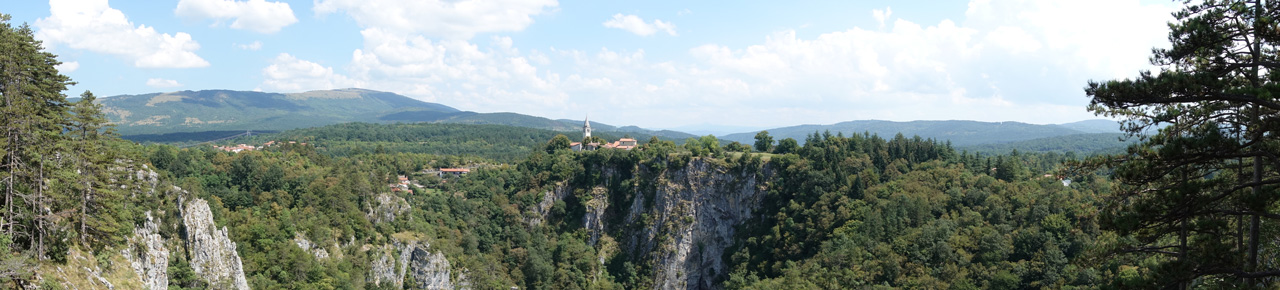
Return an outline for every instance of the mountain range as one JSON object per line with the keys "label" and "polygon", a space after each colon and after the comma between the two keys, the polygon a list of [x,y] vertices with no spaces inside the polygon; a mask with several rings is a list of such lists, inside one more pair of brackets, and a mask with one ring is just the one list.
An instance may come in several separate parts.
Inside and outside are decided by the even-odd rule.
{"label": "mountain range", "polygon": [[[191,136],[191,141],[203,136],[230,135],[248,130],[268,132],[352,122],[383,123],[429,123],[490,124],[532,128],[565,132],[572,137],[582,126],[582,120],[553,119],[510,112],[482,113],[459,110],[444,104],[425,102],[393,93],[361,89],[339,89],[292,93],[272,93],[248,91],[218,90],[185,91],[115,96],[99,99],[108,118],[122,135],[137,140],[158,140],[175,139],[155,136]],[[898,134],[951,142],[953,146],[962,147],[995,144],[1012,144],[1001,147],[982,147],[987,150],[1007,150],[1011,148],[1053,148],[1058,137],[1078,143],[1084,140],[1105,140],[1099,143],[1079,148],[1114,147],[1125,143],[1111,141],[1119,130],[1118,122],[1098,119],[1062,124],[1039,125],[1016,122],[986,122],[957,120],[900,122],[876,120],[859,120],[826,125],[804,125],[766,129],[777,140],[793,138],[802,143],[813,133],[831,132],[848,135],[870,133],[889,139]],[[611,132],[618,136],[630,135],[639,138],[652,136],[679,141],[698,135],[672,130],[652,130],[630,125],[616,126],[592,121],[591,125],[597,132]],[[752,144],[757,131],[720,135],[721,140]],[[218,133],[201,135],[201,131]]]}
{"label": "mountain range", "polygon": [[[202,132],[275,131],[314,127],[350,122],[389,123],[422,123],[493,124],[561,131],[578,131],[582,126],[579,120],[557,120],[508,112],[482,113],[459,110],[443,104],[424,102],[393,93],[359,89],[338,89],[285,94],[248,91],[209,90],[113,96],[99,99],[109,120],[116,125],[119,132],[124,136],[190,134]],[[600,131],[626,133],[649,136],[654,135],[670,139],[684,139],[695,135],[667,130],[648,130],[633,126],[620,127],[593,122],[592,127]]]}

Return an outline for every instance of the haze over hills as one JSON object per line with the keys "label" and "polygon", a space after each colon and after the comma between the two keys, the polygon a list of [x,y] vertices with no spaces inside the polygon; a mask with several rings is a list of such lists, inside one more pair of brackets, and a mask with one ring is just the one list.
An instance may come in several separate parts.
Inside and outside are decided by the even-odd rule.
{"label": "haze over hills", "polygon": [[[878,135],[884,138],[890,138],[899,133],[908,137],[913,136],[951,142],[953,146],[966,146],[984,144],[996,144],[1060,136],[1096,133],[1119,133],[1118,126],[1114,121],[1102,120],[1091,120],[1058,125],[1041,125],[1016,122],[986,122],[957,120],[937,121],[918,121],[902,122],[875,120],[859,120],[826,125],[805,125],[776,128],[767,130],[775,140],[793,138],[802,143],[807,137],[815,132],[829,132],[833,134],[842,133],[846,135],[869,133]],[[724,135],[721,139],[746,143],[754,142],[756,131]],[[1104,122],[1111,123],[1115,129],[1106,132]]]}
{"label": "haze over hills", "polygon": [[[559,131],[578,131],[582,125],[580,120],[557,120],[508,112],[494,113],[481,113],[459,110],[443,104],[424,102],[397,94],[363,89],[338,89],[287,94],[246,91],[218,90],[186,91],[116,96],[99,99],[109,119],[122,135],[130,136],[206,132],[229,132],[250,130],[261,131],[277,131],[300,128],[308,128],[348,122],[393,123],[419,123],[494,124]],[[694,135],[673,131],[644,129],[633,126],[620,127],[592,122],[596,130],[639,133],[646,136],[653,135],[670,139],[684,139]]]}
{"label": "haze over hills", "polygon": [[422,112],[431,112],[442,115],[457,114],[461,111],[445,105],[423,102],[395,94],[359,89],[346,89],[290,94],[221,90],[183,91],[175,92],[117,96],[99,99],[109,119],[123,135],[210,131],[221,130],[282,130],[356,121],[374,122],[387,115],[411,111]]}
{"label": "haze over hills", "polygon": [[[580,138],[581,120],[553,119],[510,112],[482,113],[459,110],[444,104],[424,102],[397,94],[363,89],[339,89],[289,94],[224,90],[187,91],[117,96],[99,99],[110,121],[116,124],[119,132],[129,138],[148,141],[217,139],[205,136],[229,136],[246,130],[263,131],[279,131],[351,122],[386,123],[422,123],[485,124],[503,125],[566,132],[572,138]],[[843,133],[848,135],[866,132],[890,138],[899,133],[950,142],[957,147],[1039,140],[1037,144],[1053,144],[1055,139],[1040,139],[1083,134],[1118,133],[1119,124],[1110,120],[1089,120],[1057,125],[1039,125],[1014,122],[942,121],[920,121],[902,122],[871,120],[860,120],[827,125],[804,125],[767,129],[776,141],[791,137],[803,143],[807,136],[815,132]],[[651,136],[680,141],[698,135],[672,130],[653,130],[632,126],[620,126],[591,122],[592,127],[598,132],[612,132],[613,136],[630,136],[640,138]],[[1097,136],[1070,139],[1073,144],[1091,140],[1101,142],[1078,148],[1114,147],[1121,143]],[[752,131],[723,135],[722,140],[752,144],[757,131]],[[720,126],[719,130],[745,129],[741,127]],[[1030,148],[1022,145],[1012,145],[999,148]],[[988,146],[987,150],[1007,150]],[[1054,146],[1029,146],[1037,148],[1049,148]]]}

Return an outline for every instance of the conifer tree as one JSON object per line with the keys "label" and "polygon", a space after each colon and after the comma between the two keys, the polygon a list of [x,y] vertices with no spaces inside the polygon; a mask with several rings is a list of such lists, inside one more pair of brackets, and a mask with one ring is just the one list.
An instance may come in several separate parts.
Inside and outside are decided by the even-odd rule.
{"label": "conifer tree", "polygon": [[[1120,234],[1113,244],[1116,251],[1157,264],[1148,278],[1154,286],[1181,287],[1219,283],[1226,288],[1251,287],[1276,281],[1280,267],[1274,263],[1259,264],[1260,259],[1276,261],[1275,252],[1259,249],[1280,236],[1276,231],[1280,176],[1277,172],[1280,150],[1280,102],[1280,58],[1276,57],[1280,44],[1280,6],[1274,1],[1211,0],[1188,2],[1184,9],[1174,14],[1176,21],[1170,24],[1170,48],[1153,50],[1152,63],[1160,68],[1158,72],[1142,71],[1137,78],[1089,83],[1085,90],[1092,99],[1089,109],[1099,115],[1124,119],[1124,129],[1143,140],[1125,153],[1102,161],[1113,166],[1118,189],[1102,213],[1102,225]],[[1143,134],[1159,128],[1152,137]]]}
{"label": "conifer tree", "polygon": [[59,64],[54,55],[43,51],[40,42],[35,40],[31,28],[26,25],[15,27],[7,22],[11,19],[8,15],[0,15],[0,52],[0,86],[0,130],[3,138],[0,142],[0,163],[3,205],[3,220],[0,224],[0,231],[12,238],[16,249],[39,248],[43,222],[39,221],[48,215],[41,212],[48,184],[43,181],[54,166],[46,166],[56,155],[48,145],[56,143],[61,135],[61,124],[65,119],[67,103],[62,93],[71,82],[68,77],[60,74],[54,67]]}

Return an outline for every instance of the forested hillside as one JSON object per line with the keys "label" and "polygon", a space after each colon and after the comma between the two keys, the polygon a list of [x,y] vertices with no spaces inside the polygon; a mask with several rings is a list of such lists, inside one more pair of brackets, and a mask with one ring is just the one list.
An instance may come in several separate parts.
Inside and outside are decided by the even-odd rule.
{"label": "forested hillside", "polygon": [[[882,285],[902,287],[1049,287],[1103,285],[1118,272],[1118,265],[1072,266],[1097,235],[1095,204],[1106,183],[1092,175],[1077,176],[1069,188],[1057,179],[1039,177],[1062,159],[1056,155],[974,157],[926,140],[899,138],[815,136],[793,154],[775,155],[733,153],[711,144],[689,152],[668,141],[652,141],[635,150],[569,151],[550,142],[514,164],[483,166],[458,180],[421,174],[422,170],[450,163],[470,163],[427,154],[366,152],[344,156],[319,155],[313,147],[293,145],[240,154],[156,146],[146,154],[167,179],[179,180],[185,189],[209,200],[218,224],[228,224],[229,237],[237,243],[251,287],[303,289],[338,284],[375,288],[377,252],[366,248],[399,247],[411,240],[429,243],[429,252],[443,253],[453,271],[449,281],[483,289],[516,286],[523,289],[626,288],[697,288],[714,285],[729,288],[810,287],[821,289],[844,285]],[[386,185],[405,174],[423,187],[393,194]],[[730,220],[714,212],[731,208],[765,218]],[[323,247],[328,257],[320,258],[297,245],[300,238]],[[723,195],[731,200],[703,199]]]}
{"label": "forested hillside", "polygon": [[[909,136],[917,136],[943,141],[949,141],[956,146],[1003,143],[1049,137],[1086,133],[1081,131],[1058,125],[1040,125],[1015,122],[986,122],[957,120],[941,121],[920,121],[900,122],[876,120],[859,120],[826,125],[805,125],[777,128],[766,130],[771,134],[780,138],[792,138],[803,141],[806,135],[816,132],[842,133],[847,135],[868,133],[889,136],[900,133]],[[746,143],[753,139],[755,132],[725,135],[723,139]]]}
{"label": "forested hillside", "polygon": [[[1264,61],[1276,58],[1280,10],[1260,2],[1208,1],[1176,13],[1168,49],[1157,49],[1152,59],[1161,73],[1088,84],[1089,110],[1108,118],[1123,118],[1123,133],[1142,136],[1114,154],[1083,154],[1117,133],[1063,135],[1072,129],[1013,123],[960,122],[949,132],[925,122],[887,124],[892,133],[828,131],[807,127],[739,136],[726,145],[713,135],[672,140],[661,132],[608,128],[583,141],[642,140],[634,147],[574,150],[571,143],[584,135],[493,124],[403,124],[343,123],[226,140],[258,147],[145,145],[123,140],[107,118],[111,111],[87,91],[71,102],[64,93],[72,79],[59,73],[57,57],[43,50],[29,26],[12,26],[6,14],[0,18],[0,179],[0,287],[11,289],[1044,289],[1271,289],[1279,285],[1280,185],[1280,101],[1280,64]],[[1040,134],[1050,138],[986,147],[960,147],[980,139],[1006,141]],[[154,104],[193,101],[197,97],[153,95]],[[1000,136],[991,126],[1008,126],[1021,137]],[[911,134],[915,129],[969,140]],[[228,101],[207,106],[264,106]],[[306,98],[346,98],[316,92]],[[190,93],[219,99],[225,92]],[[1099,128],[1100,122],[1075,124],[1081,128]],[[521,121],[526,115],[500,115]]]}

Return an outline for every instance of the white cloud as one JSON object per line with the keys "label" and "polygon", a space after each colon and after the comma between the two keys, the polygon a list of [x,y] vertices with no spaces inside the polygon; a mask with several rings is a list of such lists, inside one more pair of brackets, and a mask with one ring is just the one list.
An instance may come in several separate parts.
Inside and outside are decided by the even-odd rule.
{"label": "white cloud", "polygon": [[134,26],[121,11],[109,7],[106,0],[50,0],[51,16],[36,20],[35,25],[38,29],[36,37],[48,44],[64,44],[71,48],[115,55],[134,62],[134,66],[146,68],[185,68],[206,67],[210,64],[193,52],[199,49],[199,44],[193,40],[189,34],[180,32],[172,35],[158,33],[151,27],[143,25]]}
{"label": "white cloud", "polygon": [[254,42],[247,44],[232,44],[237,48],[243,50],[248,50],[255,51],[261,49],[262,45],[263,44],[259,41],[254,41]]}
{"label": "white cloud", "polygon": [[[578,117],[589,110],[603,122],[659,127],[704,123],[709,116],[725,123],[762,127],[808,123],[830,123],[858,119],[914,120],[919,119],[966,119],[992,121],[1067,122],[1090,118],[1081,88],[1087,80],[1129,76],[1150,65],[1145,62],[1152,46],[1167,46],[1165,37],[1172,7],[1140,5],[1137,0],[1065,2],[974,0],[964,18],[921,25],[883,11],[884,27],[854,28],[804,37],[789,29],[765,35],[758,44],[741,46],[710,44],[690,48],[687,63],[653,59],[642,50],[520,50],[510,37],[494,37],[481,46],[462,39],[410,33],[394,25],[364,28],[364,46],[352,52],[352,60],[340,70],[283,54],[264,70],[263,89],[290,91],[350,87],[379,89],[480,112],[512,111],[555,118]],[[1102,13],[1089,22],[1062,18],[1072,14]],[[625,14],[614,17],[625,22]]]}
{"label": "white cloud", "polygon": [[146,85],[151,87],[158,88],[166,88],[179,87],[183,85],[176,80],[172,80],[157,78],[151,78],[146,81]]}
{"label": "white cloud", "polygon": [[232,0],[180,0],[174,12],[178,16],[192,20],[213,19],[219,21],[230,19],[234,19],[230,25],[231,28],[255,31],[261,33],[273,33],[298,21],[288,3],[278,2],[270,2],[263,0],[236,1]]}
{"label": "white cloud", "polygon": [[399,33],[424,34],[428,36],[455,39],[468,39],[479,33],[520,31],[534,22],[532,16],[541,14],[558,5],[557,0],[500,0],[496,1],[476,0],[447,1],[441,0],[406,1],[393,0],[316,0],[314,9],[317,15],[322,15],[341,11],[351,16],[362,28],[375,28]]}
{"label": "white cloud", "polygon": [[68,61],[70,62],[65,62],[55,67],[60,73],[65,74],[73,72],[77,70],[80,66],[79,62],[73,61]]}
{"label": "white cloud", "polygon": [[648,36],[660,31],[665,32],[672,36],[676,36],[675,25],[669,22],[664,22],[660,20],[656,19],[651,23],[647,23],[641,18],[635,15],[624,15],[619,13],[603,23],[605,27],[622,29],[629,32],[642,36]]}
{"label": "white cloud", "polygon": [[334,73],[333,69],[314,62],[299,59],[287,53],[280,53],[262,72],[265,79],[263,86],[275,91],[300,92],[300,91],[360,87],[361,85],[344,76]]}
{"label": "white cloud", "polygon": [[879,23],[880,27],[882,27],[885,25],[885,21],[891,16],[892,12],[891,8],[887,7],[885,10],[880,10],[876,9],[872,11],[873,18]]}

